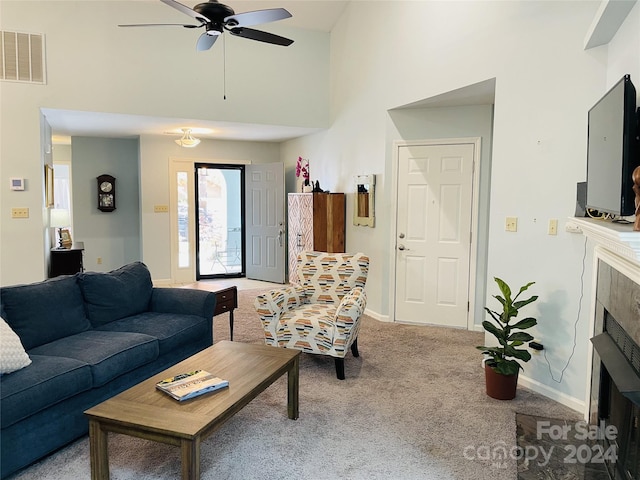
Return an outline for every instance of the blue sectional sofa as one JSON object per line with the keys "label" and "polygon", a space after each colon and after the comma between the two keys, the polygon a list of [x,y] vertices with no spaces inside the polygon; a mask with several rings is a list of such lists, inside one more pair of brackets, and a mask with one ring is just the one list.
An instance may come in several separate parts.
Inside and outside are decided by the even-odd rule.
{"label": "blue sectional sofa", "polygon": [[142,262],[136,262],[109,273],[88,272],[54,278],[39,283],[0,288],[1,316],[19,338],[31,361],[29,365],[17,371],[0,376],[0,408],[1,478],[5,477],[87,433],[88,422],[83,413],[87,409],[213,344],[212,320],[215,306],[215,294],[197,290],[174,288],[153,288],[150,272]]}

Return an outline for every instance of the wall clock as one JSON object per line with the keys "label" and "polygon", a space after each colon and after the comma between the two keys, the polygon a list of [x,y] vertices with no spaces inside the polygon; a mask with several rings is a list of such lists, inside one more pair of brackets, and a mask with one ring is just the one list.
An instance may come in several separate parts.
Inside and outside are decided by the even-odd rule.
{"label": "wall clock", "polygon": [[107,174],[104,174],[97,177],[98,197],[98,209],[104,212],[111,212],[116,209],[115,177]]}

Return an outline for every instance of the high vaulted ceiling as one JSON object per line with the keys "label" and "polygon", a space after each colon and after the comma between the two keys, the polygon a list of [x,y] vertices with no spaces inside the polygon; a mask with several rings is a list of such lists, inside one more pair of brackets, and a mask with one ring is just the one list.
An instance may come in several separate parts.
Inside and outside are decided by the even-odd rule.
{"label": "high vaulted ceiling", "polygon": [[[312,133],[318,129],[262,125],[255,125],[226,122],[185,119],[165,118],[52,109],[42,109],[54,133],[54,143],[68,143],[71,136],[134,137],[141,135],[154,135],[173,134],[179,137],[180,127],[189,126],[201,132],[196,135],[201,138],[212,138],[232,140],[280,142]],[[330,32],[343,12],[348,2],[343,0],[229,0],[220,3],[228,3],[238,13],[271,8],[286,8],[293,16],[286,20],[287,26],[315,31]],[[190,7],[198,3],[195,0],[180,1]],[[171,9],[167,8],[168,21],[174,21]],[[137,23],[136,19],[130,23]]]}

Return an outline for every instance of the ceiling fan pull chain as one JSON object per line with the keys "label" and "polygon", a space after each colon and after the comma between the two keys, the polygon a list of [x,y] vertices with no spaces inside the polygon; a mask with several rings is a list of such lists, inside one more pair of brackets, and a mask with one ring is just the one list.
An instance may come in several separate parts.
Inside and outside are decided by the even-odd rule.
{"label": "ceiling fan pull chain", "polygon": [[223,99],[226,100],[226,40],[223,36]]}

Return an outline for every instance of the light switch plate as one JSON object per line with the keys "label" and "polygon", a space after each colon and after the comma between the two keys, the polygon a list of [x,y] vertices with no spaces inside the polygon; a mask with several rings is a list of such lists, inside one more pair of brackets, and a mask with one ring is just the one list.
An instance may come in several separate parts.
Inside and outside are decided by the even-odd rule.
{"label": "light switch plate", "polygon": [[12,208],[11,211],[11,217],[14,218],[29,218],[29,208],[24,207],[22,208]]}

